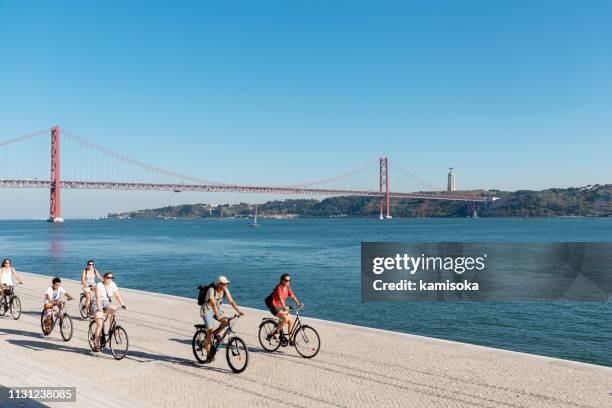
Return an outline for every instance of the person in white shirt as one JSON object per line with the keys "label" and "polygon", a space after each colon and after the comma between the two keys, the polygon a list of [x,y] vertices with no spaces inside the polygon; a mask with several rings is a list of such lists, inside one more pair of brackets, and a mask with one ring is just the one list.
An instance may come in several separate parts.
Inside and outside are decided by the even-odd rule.
{"label": "person in white shirt", "polygon": [[52,285],[46,290],[45,295],[44,301],[45,305],[57,306],[64,296],[67,300],[72,300],[75,298],[67,292],[65,290],[62,286],[61,280],[58,276],[52,279]]}
{"label": "person in white shirt", "polygon": [[45,326],[43,329],[44,334],[47,335],[51,332],[52,318],[52,310],[54,306],[59,306],[64,297],[69,300],[75,299],[61,286],[61,280],[58,276],[52,279],[52,283],[50,287],[46,290],[44,299],[43,310],[45,314]]}
{"label": "person in white shirt", "polygon": [[18,281],[19,283],[23,283],[20,277],[16,272],[15,268],[13,268],[9,259],[4,259],[0,268],[0,297],[1,299],[4,295],[5,288],[11,290],[14,288],[14,281]]}
{"label": "person in white shirt", "polygon": [[114,280],[114,276],[113,272],[106,272],[101,280],[95,287],[94,293],[91,304],[91,314],[94,316],[96,324],[95,339],[95,347],[94,351],[98,352],[100,351],[99,342],[103,324],[104,312],[105,310],[109,317],[109,328],[112,324],[114,317],[115,309],[111,304],[113,298],[116,297],[122,308],[127,309],[127,307],[124,303],[119,292],[119,289],[113,280]]}
{"label": "person in white shirt", "polygon": [[94,288],[96,284],[96,278],[103,280],[99,272],[94,266],[94,260],[88,260],[86,268],[82,270],[81,276],[81,280],[83,291],[86,294],[87,304],[86,306],[89,310],[91,302],[91,293]]}

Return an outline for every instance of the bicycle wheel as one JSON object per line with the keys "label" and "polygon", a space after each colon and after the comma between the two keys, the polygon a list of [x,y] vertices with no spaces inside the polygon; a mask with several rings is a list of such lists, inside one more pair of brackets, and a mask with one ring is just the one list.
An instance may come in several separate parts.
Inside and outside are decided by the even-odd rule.
{"label": "bicycle wheel", "polygon": [[20,299],[16,296],[11,300],[10,308],[10,312],[14,320],[18,320],[20,318],[21,312],[21,303]]}
{"label": "bicycle wheel", "polygon": [[276,328],[276,323],[270,320],[262,323],[259,327],[259,334],[258,336],[260,344],[265,351],[271,352],[276,351],[280,346],[280,342],[278,338],[275,339],[273,338],[268,339],[268,335],[274,332]]}
{"label": "bicycle wheel", "polygon": [[127,355],[129,344],[128,336],[125,330],[120,326],[116,326],[114,331],[113,331],[112,335],[109,335],[109,341],[108,341],[111,352],[115,359],[120,360],[124,358]]}
{"label": "bicycle wheel", "polygon": [[82,294],[80,298],[79,305],[79,311],[82,318],[85,319],[89,316],[87,301],[86,295]]}
{"label": "bicycle wheel", "polygon": [[302,325],[298,330],[293,337],[294,345],[297,351],[302,357],[307,358],[312,358],[317,355],[320,349],[320,339],[317,331],[313,328],[306,325]]}
{"label": "bicycle wheel", "polygon": [[5,315],[7,310],[6,309],[5,299],[3,298],[1,298],[0,301],[0,317],[4,316]]}
{"label": "bicycle wheel", "polygon": [[53,326],[53,317],[51,313],[47,313],[46,311],[42,311],[41,314],[41,328],[43,335],[47,336],[51,333]]}
{"label": "bicycle wheel", "polygon": [[195,333],[192,340],[192,350],[195,357],[198,363],[204,363],[208,356],[205,345],[206,341],[206,329],[198,329]]}
{"label": "bicycle wheel", "polygon": [[69,341],[71,338],[73,334],[73,327],[71,318],[68,314],[64,314],[62,318],[60,318],[60,332],[62,337],[64,341]]}
{"label": "bicycle wheel", "polygon": [[95,321],[91,321],[89,326],[88,333],[88,342],[91,350],[95,352],[95,335],[96,325]]}
{"label": "bicycle wheel", "polygon": [[237,337],[232,337],[228,342],[226,348],[226,357],[228,364],[232,370],[236,373],[240,373],[244,371],[247,367],[248,363],[248,349],[245,342],[241,338]]}

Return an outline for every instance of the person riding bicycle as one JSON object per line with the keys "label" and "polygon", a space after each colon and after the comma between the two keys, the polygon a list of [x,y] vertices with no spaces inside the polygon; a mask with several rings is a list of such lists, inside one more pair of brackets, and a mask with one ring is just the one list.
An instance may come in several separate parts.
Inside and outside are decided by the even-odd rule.
{"label": "person riding bicycle", "polygon": [[10,290],[14,289],[14,280],[18,281],[19,283],[23,283],[20,276],[17,273],[15,269],[11,265],[10,259],[4,259],[0,268],[0,299],[4,298],[5,292],[5,288]]}
{"label": "person riding bicycle", "polygon": [[290,315],[289,310],[286,304],[286,300],[289,296],[298,307],[302,306],[293,293],[290,287],[291,278],[289,273],[285,273],[281,275],[279,284],[275,288],[272,293],[271,305],[269,309],[273,315],[279,318],[279,323],[274,331],[267,336],[269,341],[272,338],[276,338],[286,323],[288,326],[288,333],[291,334],[293,322]]}
{"label": "person riding bicycle", "polygon": [[[72,300],[73,298],[62,286],[61,280],[58,276],[52,279],[51,286],[46,290],[44,299],[43,310],[50,314],[54,306],[59,306],[61,301],[64,297],[69,300]],[[47,325],[49,326],[53,321],[47,318]],[[49,327],[45,334],[50,331],[50,328]]]}
{"label": "person riding bicycle", "polygon": [[113,280],[114,280],[114,276],[113,272],[106,272],[103,276],[101,282],[98,282],[95,288],[90,310],[95,319],[96,324],[95,339],[95,345],[94,352],[100,352],[100,337],[103,324],[104,312],[106,311],[109,317],[109,327],[112,325],[114,317],[115,309],[111,304],[113,297],[116,297],[122,308],[127,309],[127,307],[123,301],[119,292],[119,289]]}
{"label": "person riding bicycle", "polygon": [[[223,317],[223,311],[221,307],[224,295],[232,307],[239,315],[243,316],[244,314],[238,307],[231,294],[228,289],[229,281],[225,276],[219,276],[214,285],[210,286],[206,294],[204,305],[202,306],[201,313],[207,328],[206,345],[207,357],[210,353],[212,334],[218,339],[218,334],[227,326],[228,320]],[[218,328],[214,330],[214,319],[221,323]],[[207,363],[213,360],[208,356],[205,362]]]}
{"label": "person riding bicycle", "polygon": [[88,260],[86,266],[83,270],[81,276],[82,289],[85,294],[86,298],[86,306],[88,310],[90,307],[92,294],[90,293],[94,290],[96,285],[96,276],[99,280],[103,280],[99,272],[94,266],[94,260]]}
{"label": "person riding bicycle", "polygon": [[62,287],[62,283],[60,277],[56,277],[52,279],[52,284],[48,288],[45,293],[45,297],[44,299],[45,305],[50,304],[53,306],[57,306],[64,296],[69,300],[75,299]]}

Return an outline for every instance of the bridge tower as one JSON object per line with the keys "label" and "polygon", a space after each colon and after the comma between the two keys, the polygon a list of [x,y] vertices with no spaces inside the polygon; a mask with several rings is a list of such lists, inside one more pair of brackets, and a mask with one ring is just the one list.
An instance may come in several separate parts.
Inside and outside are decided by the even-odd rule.
{"label": "bridge tower", "polygon": [[60,212],[60,129],[58,126],[51,128],[51,156],[50,189],[50,216],[48,221],[54,223],[59,223],[63,222]]}
{"label": "bridge tower", "polygon": [[[381,192],[380,205],[380,218],[381,220],[385,218],[383,211],[386,213],[386,218],[388,219],[392,218],[390,214],[390,199],[389,184],[388,161],[388,157],[380,157],[379,164],[380,168],[379,189],[380,194]],[[384,192],[384,196],[382,195]]]}

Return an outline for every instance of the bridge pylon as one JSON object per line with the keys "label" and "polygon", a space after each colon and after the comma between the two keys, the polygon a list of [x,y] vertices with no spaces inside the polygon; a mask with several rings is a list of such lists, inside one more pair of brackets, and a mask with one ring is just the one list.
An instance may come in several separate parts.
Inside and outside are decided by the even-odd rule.
{"label": "bridge pylon", "polygon": [[380,219],[388,219],[392,218],[390,214],[390,197],[389,184],[388,161],[388,157],[386,156],[380,158],[379,163],[379,176],[379,192],[381,193],[380,204]]}
{"label": "bridge pylon", "polygon": [[60,128],[56,126],[51,129],[51,151],[50,186],[50,216],[48,221],[54,223],[60,223],[64,221],[61,217],[60,206]]}

